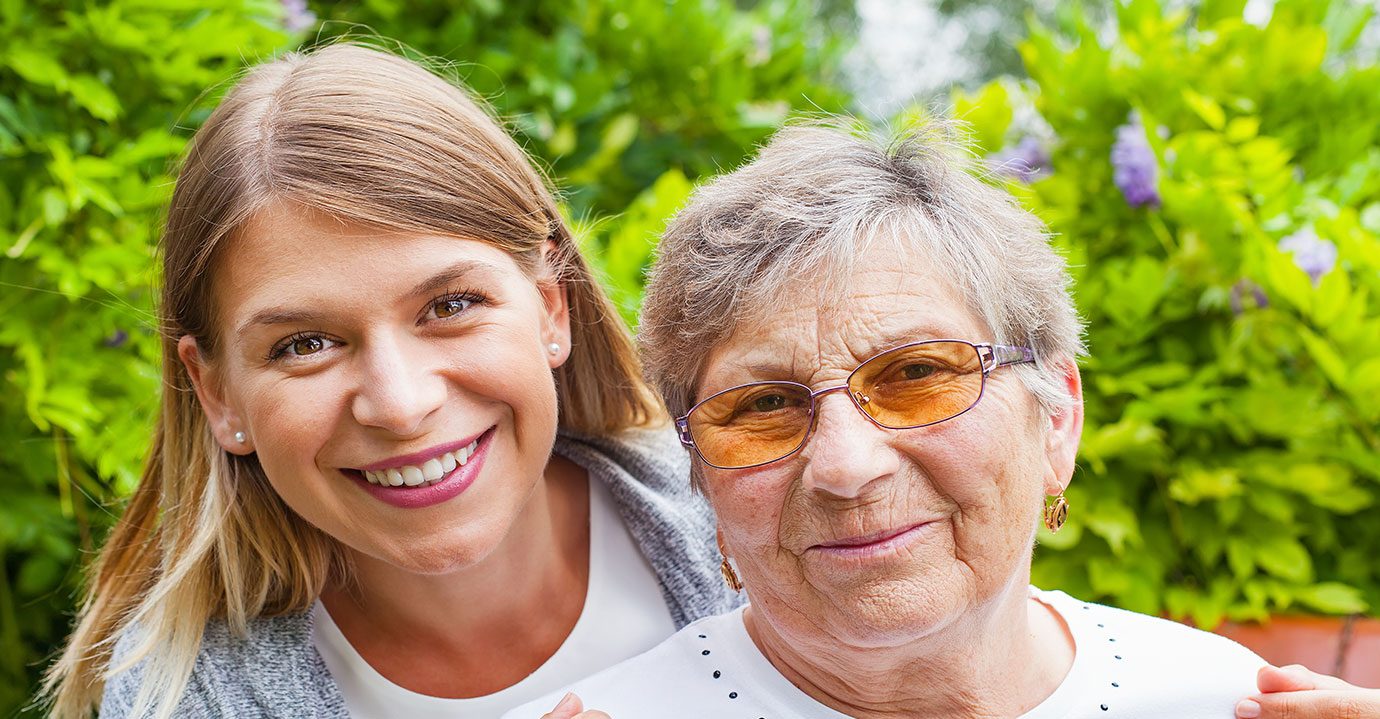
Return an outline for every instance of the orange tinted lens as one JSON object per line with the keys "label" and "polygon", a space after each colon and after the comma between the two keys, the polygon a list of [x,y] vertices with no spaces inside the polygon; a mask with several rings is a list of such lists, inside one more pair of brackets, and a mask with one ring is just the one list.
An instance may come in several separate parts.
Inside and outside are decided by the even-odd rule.
{"label": "orange tinted lens", "polygon": [[688,418],[691,435],[700,454],[709,464],[722,468],[741,468],[769,462],[787,456],[801,446],[810,426],[810,399],[808,390],[801,386],[786,384],[758,384],[733,389],[714,396],[697,407]]}
{"label": "orange tinted lens", "polygon": [[953,417],[972,407],[980,396],[983,384],[982,361],[975,347],[962,342],[929,342],[895,349],[868,360],[854,372],[849,381],[850,392],[866,412],[883,426],[899,429],[934,423]]}

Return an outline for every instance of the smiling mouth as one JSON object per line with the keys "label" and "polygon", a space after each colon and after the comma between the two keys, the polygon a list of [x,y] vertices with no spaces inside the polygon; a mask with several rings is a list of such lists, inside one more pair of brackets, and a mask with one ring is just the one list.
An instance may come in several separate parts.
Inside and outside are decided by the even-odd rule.
{"label": "smiling mouth", "polygon": [[883,547],[891,543],[902,541],[911,533],[933,523],[933,521],[926,521],[902,527],[884,530],[870,534],[825,542],[814,545],[809,549],[829,551],[847,551],[865,550]]}
{"label": "smiling mouth", "polygon": [[349,469],[345,471],[363,479],[369,483],[381,487],[406,487],[410,488],[425,487],[439,483],[459,467],[465,466],[475,455],[481,442],[490,431],[486,430],[467,444],[453,449],[443,447],[432,455],[424,458],[409,457],[410,462],[388,467],[372,465],[370,469]]}

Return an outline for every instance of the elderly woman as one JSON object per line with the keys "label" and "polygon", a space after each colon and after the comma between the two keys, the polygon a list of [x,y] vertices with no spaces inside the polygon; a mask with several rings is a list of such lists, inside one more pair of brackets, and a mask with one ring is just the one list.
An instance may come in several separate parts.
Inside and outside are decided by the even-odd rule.
{"label": "elderly woman", "polygon": [[[750,599],[748,607],[691,624],[654,650],[575,685],[582,702],[619,719],[694,717],[1232,717],[1236,702],[1253,693],[1261,659],[1229,640],[1168,621],[1098,605],[1028,585],[1037,523],[1056,531],[1071,510],[1061,495],[1072,477],[1083,417],[1079,371],[1080,325],[1068,292],[1069,277],[1039,223],[1002,192],[973,177],[950,150],[940,126],[883,145],[835,128],[800,127],[784,129],[752,163],[701,188],[665,234],[642,316],[644,360],[695,460],[692,478],[716,510],[723,576]],[[510,713],[512,717],[540,716],[555,698]]]}

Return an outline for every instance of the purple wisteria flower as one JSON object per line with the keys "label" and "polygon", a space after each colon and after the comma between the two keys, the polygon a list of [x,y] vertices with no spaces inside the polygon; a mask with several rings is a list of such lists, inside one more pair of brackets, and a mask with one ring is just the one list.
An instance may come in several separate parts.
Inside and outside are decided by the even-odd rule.
{"label": "purple wisteria flower", "polygon": [[128,333],[122,329],[116,329],[112,334],[103,341],[104,346],[111,348],[119,348],[126,344],[129,338]]}
{"label": "purple wisteria flower", "polygon": [[1278,249],[1292,254],[1295,264],[1309,276],[1315,286],[1320,283],[1322,277],[1334,269],[1338,256],[1338,250],[1333,242],[1318,237],[1314,229],[1310,225],[1280,240]]}
{"label": "purple wisteria flower", "polygon": [[308,7],[306,0],[281,0],[284,11],[284,27],[288,32],[295,33],[310,29],[317,21],[317,16]]}
{"label": "purple wisteria flower", "polygon": [[1024,183],[1029,183],[1047,176],[1051,174],[1050,153],[1036,137],[1027,135],[1014,146],[1009,146],[993,156],[990,161],[995,173],[1002,176],[1012,178]]}
{"label": "purple wisteria flower", "polygon": [[1117,128],[1115,141],[1111,151],[1111,160],[1114,171],[1113,180],[1131,207],[1158,207],[1162,201],[1157,186],[1157,159],[1146,137],[1145,129],[1138,115],[1132,112],[1127,123]]}

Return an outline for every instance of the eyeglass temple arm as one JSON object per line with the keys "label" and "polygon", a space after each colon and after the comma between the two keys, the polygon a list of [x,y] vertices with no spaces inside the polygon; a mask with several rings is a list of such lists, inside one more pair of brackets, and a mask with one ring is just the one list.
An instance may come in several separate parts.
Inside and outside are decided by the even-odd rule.
{"label": "eyeglass temple arm", "polygon": [[977,345],[982,359],[984,374],[989,373],[999,367],[1017,364],[1033,363],[1036,361],[1034,353],[1030,348],[1023,347],[983,343]]}
{"label": "eyeglass temple arm", "polygon": [[674,419],[679,440],[682,445],[686,447],[694,447],[694,442],[690,432],[688,421],[688,415]]}

